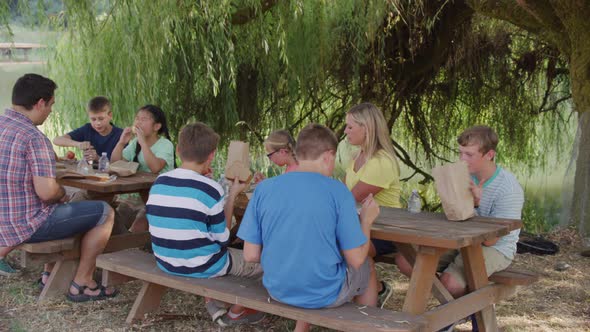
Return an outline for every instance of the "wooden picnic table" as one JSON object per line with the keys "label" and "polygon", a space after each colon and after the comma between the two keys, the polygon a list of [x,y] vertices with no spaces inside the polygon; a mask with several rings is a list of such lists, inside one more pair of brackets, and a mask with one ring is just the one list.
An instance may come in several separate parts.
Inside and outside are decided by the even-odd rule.
{"label": "wooden picnic table", "polygon": [[35,49],[44,48],[47,46],[46,45],[35,43],[17,43],[11,42],[13,43],[0,43],[0,53],[4,55],[8,56],[9,60],[13,60],[13,50],[22,50],[24,56],[24,60],[28,62],[28,54],[31,50]]}
{"label": "wooden picnic table", "polygon": [[[497,331],[497,324],[493,304],[506,297],[511,293],[510,286],[489,283],[484,263],[482,243],[487,240],[506,235],[511,231],[522,227],[522,222],[518,220],[483,217],[477,216],[462,222],[448,221],[444,214],[427,212],[411,213],[403,209],[381,208],[380,214],[372,227],[371,238],[394,241],[408,262],[414,262],[414,267],[402,311],[414,314],[423,314],[430,322],[429,326],[438,329],[475,312],[478,325],[480,331]],[[434,284],[439,292],[445,292],[436,275],[436,270],[440,257],[446,250],[458,249],[463,257],[468,291],[465,296],[455,299],[446,294],[447,303],[427,312],[426,308]]]}
{"label": "wooden picnic table", "polygon": [[137,192],[142,193],[148,193],[153,183],[157,179],[158,174],[143,172],[137,172],[136,174],[126,177],[117,177],[115,181],[102,182],[94,180],[82,178],[61,178],[56,181],[62,185],[86,190],[104,194],[116,194],[133,193]]}
{"label": "wooden picnic table", "polygon": [[[497,323],[493,304],[512,295],[516,286],[489,283],[485,268],[482,247],[484,241],[503,236],[514,230],[522,228],[522,222],[518,220],[475,216],[463,222],[449,221],[443,213],[433,213],[429,212],[411,213],[404,209],[381,207],[381,211],[371,230],[371,238],[393,241],[409,263],[413,263],[414,268],[402,310],[410,314],[423,315],[429,320],[429,326],[437,330],[473,313],[477,313],[476,318],[480,331],[497,331]],[[456,249],[460,251],[464,261],[465,273],[468,288],[467,294],[460,298],[454,300],[436,276],[436,272],[440,256],[447,251]],[[240,195],[235,203],[234,212],[237,223],[232,229],[230,238],[234,238],[248,203],[246,195]],[[429,311],[425,311],[432,291],[444,304]]]}
{"label": "wooden picnic table", "polygon": [[[55,263],[53,270],[37,301],[42,302],[51,297],[65,293],[69,287],[69,282],[74,276],[77,267],[80,254],[80,236],[58,240],[35,243],[24,243],[17,248],[21,250],[21,260],[24,264]],[[98,199],[104,199],[108,201],[108,197],[112,197],[117,194],[132,193],[137,192],[145,198],[158,175],[150,173],[139,172],[127,177],[118,177],[115,181],[105,182],[82,178],[57,178],[58,183],[62,185],[90,191]],[[150,241],[149,232],[115,234],[112,234],[105,248],[104,253],[119,251],[124,249],[141,247]],[[61,168],[58,173],[74,168],[74,164],[61,162],[57,165]]]}

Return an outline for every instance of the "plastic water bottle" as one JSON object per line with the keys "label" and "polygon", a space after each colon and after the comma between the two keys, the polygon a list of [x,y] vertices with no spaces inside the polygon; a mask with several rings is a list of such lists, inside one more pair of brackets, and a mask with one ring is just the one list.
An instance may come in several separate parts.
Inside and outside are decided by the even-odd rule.
{"label": "plastic water bottle", "polygon": [[102,152],[102,154],[100,158],[99,157],[98,169],[100,173],[108,173],[110,165],[110,162],[107,156],[107,154],[106,152]]}
{"label": "plastic water bottle", "polygon": [[417,190],[414,189],[409,199],[408,200],[408,211],[412,213],[419,213],[421,210],[421,199],[419,195]]}
{"label": "plastic water bottle", "polygon": [[84,158],[81,158],[77,165],[77,172],[81,174],[86,175],[90,174],[90,170],[91,168],[88,163]]}

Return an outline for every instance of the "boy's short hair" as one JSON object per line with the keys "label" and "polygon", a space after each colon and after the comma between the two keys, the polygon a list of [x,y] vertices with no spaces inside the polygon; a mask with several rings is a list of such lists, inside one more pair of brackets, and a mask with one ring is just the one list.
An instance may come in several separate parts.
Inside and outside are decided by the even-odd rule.
{"label": "boy's short hair", "polygon": [[495,131],[491,128],[487,126],[474,126],[467,129],[461,133],[457,139],[458,145],[465,146],[477,144],[479,147],[479,151],[484,154],[491,150],[496,150],[498,142],[498,136]]}
{"label": "boy's short hair", "polygon": [[36,103],[41,99],[48,103],[54,95],[54,92],[57,88],[56,83],[50,79],[37,74],[33,74],[29,73],[24,75],[18,79],[13,87],[12,94],[12,105],[21,106],[30,111]]}
{"label": "boy's short hair", "polygon": [[295,150],[296,156],[298,160],[316,160],[325,152],[330,150],[335,151],[337,150],[338,141],[334,133],[328,128],[322,125],[312,123],[303,128],[300,132],[298,136]]}
{"label": "boy's short hair", "polygon": [[113,109],[111,103],[107,97],[102,96],[98,96],[93,98],[88,102],[87,109],[89,112],[96,113],[105,111],[109,112]]}
{"label": "boy's short hair", "polygon": [[196,162],[200,164],[204,163],[208,157],[217,147],[220,137],[215,131],[203,123],[199,122],[186,125],[181,131],[179,135],[178,147],[177,145],[179,155],[182,161]]}

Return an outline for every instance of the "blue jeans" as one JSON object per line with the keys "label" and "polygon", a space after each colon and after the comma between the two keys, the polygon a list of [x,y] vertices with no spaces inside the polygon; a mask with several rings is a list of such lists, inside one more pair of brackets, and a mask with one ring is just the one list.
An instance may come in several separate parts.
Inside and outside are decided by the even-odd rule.
{"label": "blue jeans", "polygon": [[54,211],[49,217],[33,235],[30,239],[24,242],[31,243],[62,239],[85,233],[96,226],[104,224],[108,216],[110,208],[108,204],[102,201],[82,201],[71,203],[58,205]]}

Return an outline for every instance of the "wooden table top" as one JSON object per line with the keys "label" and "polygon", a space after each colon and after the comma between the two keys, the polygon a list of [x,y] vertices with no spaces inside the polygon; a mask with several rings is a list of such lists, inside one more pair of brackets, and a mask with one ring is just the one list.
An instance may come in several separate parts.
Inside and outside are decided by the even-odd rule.
{"label": "wooden table top", "polygon": [[[418,213],[411,213],[404,209],[381,207],[380,214],[372,226],[371,238],[386,240],[403,243],[431,246],[441,248],[457,249],[498,237],[506,235],[511,231],[522,227],[521,220],[475,216],[465,221],[449,221],[443,213],[422,212]],[[242,192],[236,199],[233,212],[243,216],[249,200]]]}
{"label": "wooden table top", "polygon": [[62,178],[57,180],[62,186],[68,186],[95,192],[116,194],[138,192],[140,191],[149,190],[159,174],[157,174],[142,172],[137,172],[136,174],[126,177],[119,177],[115,180],[110,182],[101,182],[93,180],[81,178]]}
{"label": "wooden table top", "polygon": [[373,225],[371,233],[372,238],[387,240],[402,243],[430,246],[441,248],[457,249],[469,246],[475,243],[480,243],[487,240],[506,235],[511,231],[522,227],[521,220],[484,217],[477,216],[461,222],[447,220],[443,213],[433,213],[429,212],[411,213],[404,209],[381,207],[381,213]]}

